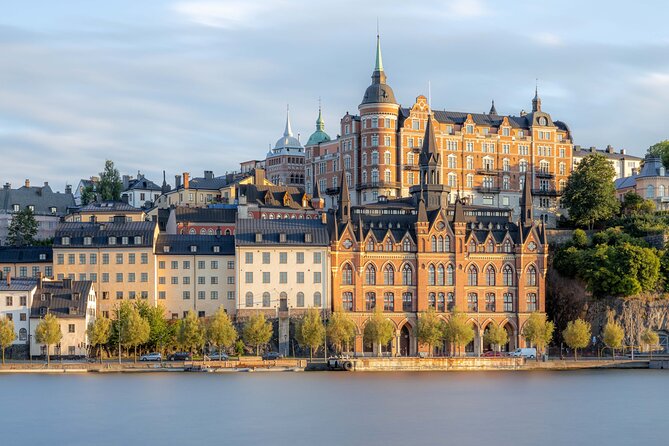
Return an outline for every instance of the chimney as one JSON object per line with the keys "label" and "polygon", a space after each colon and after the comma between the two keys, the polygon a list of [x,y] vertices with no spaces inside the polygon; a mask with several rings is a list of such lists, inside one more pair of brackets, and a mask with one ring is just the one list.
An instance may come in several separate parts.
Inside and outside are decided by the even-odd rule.
{"label": "chimney", "polygon": [[175,189],[179,188],[181,185],[181,175],[175,175]]}
{"label": "chimney", "polygon": [[6,281],[8,287],[12,286],[11,285],[11,272],[7,272]]}
{"label": "chimney", "polygon": [[122,202],[126,204],[129,204],[129,198],[128,194],[122,194],[121,199]]}
{"label": "chimney", "polygon": [[326,223],[327,225],[327,213],[325,212],[321,212],[321,216],[320,214],[321,219],[321,223],[325,225]]}
{"label": "chimney", "polygon": [[41,289],[43,285],[43,276],[41,270],[38,274],[37,279],[37,285],[38,289]]}
{"label": "chimney", "polygon": [[255,168],[254,171],[254,183],[256,186],[263,185],[265,177],[265,170],[262,168]]}
{"label": "chimney", "polygon": [[608,152],[606,153],[614,153],[614,149],[611,145],[607,145],[606,151]]}
{"label": "chimney", "polygon": [[3,189],[8,190],[11,188],[11,183],[8,182],[3,185]]}
{"label": "chimney", "polygon": [[207,179],[213,179],[214,177],[213,171],[204,170],[204,178]]}
{"label": "chimney", "polygon": [[123,174],[122,179],[123,190],[127,190],[129,186],[129,182],[131,178],[129,175],[124,175]]}
{"label": "chimney", "polygon": [[189,173],[187,172],[183,172],[183,181],[184,189],[189,189]]}
{"label": "chimney", "polygon": [[30,186],[30,181],[29,179],[25,179],[25,184],[23,185],[27,188],[31,187]]}
{"label": "chimney", "polygon": [[626,155],[626,149],[621,149],[620,152],[620,154],[625,155]]}
{"label": "chimney", "polygon": [[[66,194],[72,194],[72,186],[68,184],[66,184],[65,191]],[[45,182],[45,187],[49,185],[47,184],[49,183]]]}

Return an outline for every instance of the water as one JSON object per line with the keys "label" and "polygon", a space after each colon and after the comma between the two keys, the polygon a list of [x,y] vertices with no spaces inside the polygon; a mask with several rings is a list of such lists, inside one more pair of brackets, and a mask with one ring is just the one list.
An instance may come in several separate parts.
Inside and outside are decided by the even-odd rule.
{"label": "water", "polygon": [[533,445],[650,445],[669,444],[669,371],[638,370],[632,371],[389,373],[309,373],[165,374],[56,375],[0,375],[0,445],[149,445],[196,444],[249,445],[264,444],[297,446],[306,445]]}

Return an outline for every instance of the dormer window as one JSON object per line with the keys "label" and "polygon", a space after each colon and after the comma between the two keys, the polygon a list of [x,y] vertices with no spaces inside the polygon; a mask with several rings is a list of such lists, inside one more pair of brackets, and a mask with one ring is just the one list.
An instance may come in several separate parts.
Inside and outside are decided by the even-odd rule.
{"label": "dormer window", "polygon": [[50,208],[50,213],[52,214],[56,214],[57,210],[57,208],[55,207],[50,207],[49,210]]}
{"label": "dormer window", "polygon": [[83,244],[87,246],[91,245],[92,243],[92,237],[88,236],[86,236],[85,235]]}
{"label": "dormer window", "polygon": [[140,236],[135,236],[134,239],[134,244],[137,245],[141,244],[142,242],[142,237]]}
{"label": "dormer window", "polygon": [[46,254],[40,254],[39,257],[40,260],[46,260]]}
{"label": "dormer window", "polygon": [[286,234],[284,233],[280,233],[279,236],[279,242],[281,243],[285,243],[286,241]]}
{"label": "dormer window", "polygon": [[255,234],[255,242],[257,243],[261,243],[263,239],[262,237],[262,233],[259,233],[259,232]]}
{"label": "dormer window", "polygon": [[12,207],[14,212],[19,212],[20,210],[20,205],[16,204],[15,203]]}
{"label": "dormer window", "polygon": [[310,233],[305,233],[304,235],[304,239],[305,243],[311,243],[312,241],[312,234]]}
{"label": "dormer window", "polygon": [[108,244],[111,245],[116,245],[116,241],[117,241],[116,237],[112,236],[111,235],[108,239]]}
{"label": "dormer window", "polygon": [[190,248],[190,252],[197,252],[197,246],[195,245],[191,245]]}
{"label": "dormer window", "polygon": [[63,236],[61,240],[62,245],[70,245],[70,237],[66,236]]}
{"label": "dormer window", "polygon": [[34,205],[29,205],[28,208],[32,213],[33,211],[34,213],[35,209]]}
{"label": "dormer window", "polygon": [[215,253],[219,253],[220,251],[220,246],[213,246],[213,252]]}
{"label": "dormer window", "polygon": [[163,245],[163,252],[165,253],[169,253],[170,251],[170,247],[169,245],[165,245],[164,247]]}
{"label": "dormer window", "polygon": [[123,245],[127,245],[129,241],[129,238],[127,237],[122,237],[122,243]]}

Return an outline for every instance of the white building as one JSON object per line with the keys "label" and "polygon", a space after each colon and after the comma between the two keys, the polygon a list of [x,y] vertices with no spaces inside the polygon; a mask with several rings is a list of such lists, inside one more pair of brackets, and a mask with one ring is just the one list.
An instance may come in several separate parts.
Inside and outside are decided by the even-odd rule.
{"label": "white building", "polygon": [[573,168],[575,169],[582,159],[593,154],[598,154],[602,155],[608,159],[615,171],[615,180],[631,176],[638,173],[640,169],[642,158],[631,155],[629,155],[625,149],[620,149],[617,153],[611,145],[608,145],[606,149],[601,150],[594,147],[584,148],[576,144],[573,149]]}
{"label": "white building", "polygon": [[[4,274],[0,272],[0,318],[7,318],[13,321],[16,335],[16,338],[12,346],[12,357],[22,356],[27,353],[28,335],[30,331],[30,323],[29,319],[30,311],[34,295],[38,286],[38,279],[15,278],[10,275]],[[26,346],[22,349],[20,346]]]}

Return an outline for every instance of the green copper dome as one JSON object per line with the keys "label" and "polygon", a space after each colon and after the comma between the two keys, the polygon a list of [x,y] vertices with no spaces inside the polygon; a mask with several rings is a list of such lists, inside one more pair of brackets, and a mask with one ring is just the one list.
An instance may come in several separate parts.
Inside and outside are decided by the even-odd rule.
{"label": "green copper dome", "polygon": [[323,122],[320,106],[319,108],[319,113],[318,118],[316,122],[316,130],[309,138],[306,146],[316,145],[320,143],[330,141],[331,139],[328,134],[324,130],[324,120]]}

